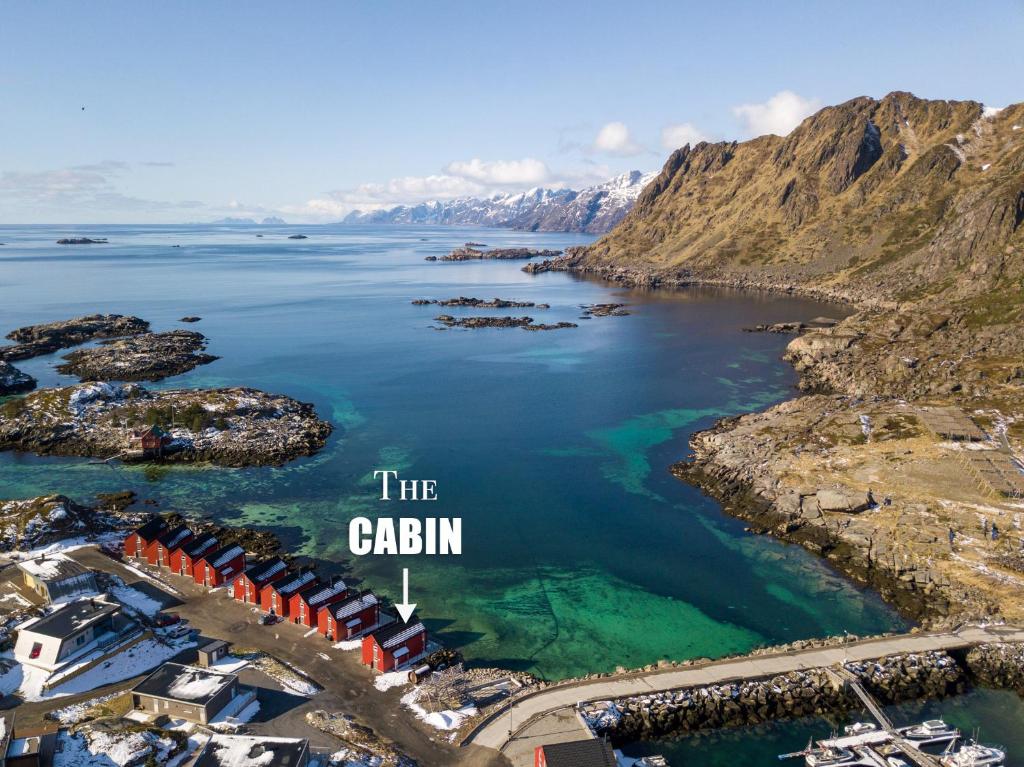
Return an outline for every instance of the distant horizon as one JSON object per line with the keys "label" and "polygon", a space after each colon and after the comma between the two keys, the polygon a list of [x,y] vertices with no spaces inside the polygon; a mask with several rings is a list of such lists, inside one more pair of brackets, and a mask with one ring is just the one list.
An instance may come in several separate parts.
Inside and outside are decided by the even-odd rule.
{"label": "distant horizon", "polygon": [[70,219],[97,223],[277,216],[303,223],[338,221],[350,212],[546,187],[582,189],[630,170],[657,171],[674,148],[704,140],[743,140],[767,133],[783,135],[822,106],[903,90],[923,98],[973,100],[998,108],[1019,101],[1024,7],[1018,0],[994,0],[984,14],[964,14],[960,4],[910,0],[900,3],[766,5],[734,0],[712,6],[651,1],[623,8],[611,0],[556,5],[528,0],[511,7],[457,1],[442,5],[308,3],[301,10],[262,1],[239,8],[219,1],[190,8],[131,4],[118,0],[98,6],[55,0],[6,7],[0,85],[8,117],[0,158],[0,222],[52,223]]}

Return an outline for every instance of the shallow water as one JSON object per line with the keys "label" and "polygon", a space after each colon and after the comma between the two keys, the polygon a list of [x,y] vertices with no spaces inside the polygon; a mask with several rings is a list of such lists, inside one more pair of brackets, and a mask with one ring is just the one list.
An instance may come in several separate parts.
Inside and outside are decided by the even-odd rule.
{"label": "shallow water", "polygon": [[[385,596],[400,598],[400,568],[410,568],[412,598],[433,632],[477,662],[506,664],[552,678],[670,659],[720,655],[766,644],[843,631],[862,633],[901,628],[902,622],[874,596],[855,588],[803,550],[751,535],[698,492],[671,478],[666,467],[686,453],[688,435],[723,416],[769,405],[790,395],[795,374],[778,359],[788,337],[739,332],[745,324],[811,318],[837,309],[798,299],[702,290],[648,293],[618,289],[561,274],[525,275],[519,262],[428,263],[422,259],[471,240],[498,246],[562,247],[587,241],[587,236],[444,228],[303,228],[310,240],[287,240],[295,228],[184,227],[0,227],[0,328],[96,312],[138,313],[159,330],[186,326],[206,334],[219,360],[160,386],[249,385],[306,399],[339,427],[324,452],[281,468],[230,470],[193,467],[108,467],[77,460],[0,454],[0,498],[62,492],[86,501],[96,492],[131,488],[169,508],[277,530],[292,549],[333,563]],[[462,516],[464,553],[458,557],[349,557],[346,525],[354,515]],[[515,329],[437,330],[435,315],[500,312],[410,305],[411,298],[445,298],[460,295],[550,302],[551,310],[510,310],[545,322],[578,321],[578,329],[531,333]],[[440,499],[434,504],[380,503],[372,470],[397,469],[403,477],[437,479]],[[579,303],[629,302],[631,316],[577,320]],[[54,373],[55,355],[17,364],[46,384],[71,381]],[[76,233],[110,237],[110,245],[63,247],[53,244],[58,237]],[[204,318],[193,326],[175,322],[186,313]]]}
{"label": "shallow water", "polygon": [[[853,721],[871,721],[863,714],[834,722],[822,719],[805,719],[748,728],[740,728],[678,739],[628,744],[622,750],[632,757],[654,754],[662,754],[673,767],[699,765],[703,767],[729,767],[780,764],[777,755],[803,750],[810,738],[822,739]],[[917,702],[888,707],[886,711],[897,727],[934,718],[941,718],[957,727],[968,737],[977,732],[979,742],[1002,746],[1007,753],[1006,767],[1024,767],[1024,701],[1013,692],[977,689],[967,694],[940,701]],[[780,763],[802,767],[802,758]]]}

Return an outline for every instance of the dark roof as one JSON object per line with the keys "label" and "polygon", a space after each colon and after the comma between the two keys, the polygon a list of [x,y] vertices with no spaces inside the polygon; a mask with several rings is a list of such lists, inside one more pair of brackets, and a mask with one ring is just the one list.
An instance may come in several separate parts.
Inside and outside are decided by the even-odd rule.
{"label": "dark roof", "polygon": [[219,693],[237,680],[237,675],[194,666],[187,666],[175,663],[165,663],[133,688],[133,693],[203,705],[207,704]]}
{"label": "dark roof", "polygon": [[198,652],[203,652],[210,653],[218,649],[227,647],[229,643],[224,640],[214,640],[199,648]]}
{"label": "dark roof", "polygon": [[290,598],[298,596],[308,602],[309,598],[323,588],[322,585],[318,579],[315,579],[308,584],[302,587],[288,595]]}
{"label": "dark roof", "polygon": [[22,630],[62,639],[76,634],[86,627],[120,611],[121,606],[93,599],[84,599],[69,603],[50,614],[27,626],[23,626]]}
{"label": "dark roof", "polygon": [[351,596],[346,599],[328,607],[329,612],[337,620],[354,615],[368,608],[378,604],[378,599],[370,590],[363,593]]}
{"label": "dark roof", "polygon": [[157,539],[160,544],[171,549],[176,548],[180,545],[181,541],[192,535],[192,531],[186,526],[180,525],[166,531],[160,535]]}
{"label": "dark roof", "polygon": [[240,556],[244,556],[245,551],[241,546],[234,544],[223,548],[214,554],[208,554],[203,556],[213,568],[219,568],[227,564],[231,561]]}
{"label": "dark roof", "polygon": [[159,517],[155,517],[135,530],[135,533],[140,537],[148,541],[152,540],[164,530],[167,526],[166,521]]}
{"label": "dark roof", "polygon": [[270,585],[277,593],[283,597],[288,597],[304,588],[307,588],[311,584],[316,584],[318,581],[315,575],[312,571],[303,571],[294,575],[290,578],[279,580]]}
{"label": "dark roof", "polygon": [[[382,647],[386,647],[390,643],[395,643],[403,641],[408,638],[422,632],[425,632],[425,628],[415,615],[413,614],[408,622],[404,622],[399,619],[373,633],[372,637],[375,642]],[[402,637],[403,634],[408,634],[408,637]]]}
{"label": "dark roof", "polygon": [[592,739],[545,745],[543,749],[547,767],[616,767],[617,763],[612,747],[607,741],[599,739]]}
{"label": "dark roof", "polygon": [[210,548],[217,546],[218,542],[216,536],[209,532],[206,532],[195,538],[182,548],[183,553],[192,558],[193,558],[205,551],[209,551]]}
{"label": "dark roof", "polygon": [[287,566],[284,560],[279,557],[273,557],[273,558],[253,564],[246,568],[244,575],[250,579],[253,583],[258,583],[280,572]]}
{"label": "dark roof", "polygon": [[[214,735],[206,745],[193,767],[243,767],[248,764],[255,765],[267,765],[266,756],[267,752],[272,752],[273,767],[295,767],[308,749],[308,741],[304,739],[271,738],[256,736],[244,736]],[[237,761],[240,754],[246,761]]]}

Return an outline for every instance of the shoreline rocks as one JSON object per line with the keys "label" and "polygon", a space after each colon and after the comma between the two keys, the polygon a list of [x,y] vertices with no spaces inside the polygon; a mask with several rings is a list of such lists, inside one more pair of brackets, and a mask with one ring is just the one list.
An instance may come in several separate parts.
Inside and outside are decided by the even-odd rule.
{"label": "shoreline rocks", "polygon": [[461,297],[446,299],[415,299],[410,302],[414,305],[435,305],[449,307],[494,308],[531,308],[546,309],[550,306],[544,303],[538,304],[529,301],[525,302],[495,298],[488,300],[477,298]]}
{"label": "shoreline rocks", "polygon": [[457,249],[439,258],[435,256],[428,256],[424,260],[433,261],[449,261],[447,262],[478,260],[524,260],[538,257],[548,259],[561,255],[561,251],[545,249],[543,250],[527,248],[497,248],[489,250],[482,250],[468,245]]}
{"label": "shoreline rocks", "polygon": [[30,391],[36,387],[37,381],[32,377],[6,362],[0,359],[0,396],[4,396],[22,393]]}
{"label": "shoreline rocks", "polygon": [[[173,462],[204,462],[233,467],[281,465],[295,458],[314,454],[324,446],[333,427],[317,418],[313,405],[249,388],[150,391],[136,384],[91,383],[55,389],[40,390],[0,405],[0,450],[14,450],[53,455]],[[138,448],[133,436],[149,424],[155,424],[164,431],[164,442],[154,456]]]}
{"label": "shoreline rocks", "polygon": [[8,333],[6,338],[17,343],[0,347],[0,360],[11,361],[37,357],[94,340],[141,334],[149,331],[149,323],[137,317],[114,314],[95,314],[67,320],[22,327]]}
{"label": "shoreline rocks", "polygon": [[434,319],[449,328],[479,329],[484,328],[519,328],[529,331],[544,331],[579,327],[575,323],[561,322],[550,324],[539,323],[535,324],[533,318],[528,316],[516,317],[456,317],[449,315],[440,315]]}
{"label": "shoreline rocks", "polygon": [[602,303],[598,304],[583,305],[580,307],[583,311],[582,317],[586,318],[597,317],[620,316],[627,316],[631,313],[623,308],[627,305],[626,304],[616,303]]}
{"label": "shoreline rocks", "polygon": [[201,334],[193,331],[176,330],[160,333],[147,333],[102,342],[97,346],[74,351],[64,356],[65,362],[57,367],[58,372],[76,376],[82,381],[157,381],[192,370],[196,367],[215,361],[219,357],[202,353],[208,340]]}
{"label": "shoreline rocks", "polygon": [[73,237],[69,238],[62,238],[57,240],[55,244],[62,245],[76,245],[99,244],[108,244],[108,240],[104,238]]}
{"label": "shoreline rocks", "polygon": [[198,316],[187,315],[179,319],[179,322],[186,323],[192,323],[199,322],[202,318]]}

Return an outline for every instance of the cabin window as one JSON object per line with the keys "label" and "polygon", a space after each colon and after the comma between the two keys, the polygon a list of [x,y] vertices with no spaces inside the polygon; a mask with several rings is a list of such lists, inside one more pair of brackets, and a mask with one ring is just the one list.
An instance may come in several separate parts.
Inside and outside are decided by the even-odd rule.
{"label": "cabin window", "polygon": [[85,635],[83,634],[84,635],[79,635],[76,639],[76,645],[81,646],[85,641]]}
{"label": "cabin window", "polygon": [[39,657],[41,653],[42,648],[42,644],[38,642],[34,643],[30,652],[30,658],[35,659]]}

